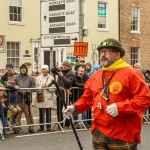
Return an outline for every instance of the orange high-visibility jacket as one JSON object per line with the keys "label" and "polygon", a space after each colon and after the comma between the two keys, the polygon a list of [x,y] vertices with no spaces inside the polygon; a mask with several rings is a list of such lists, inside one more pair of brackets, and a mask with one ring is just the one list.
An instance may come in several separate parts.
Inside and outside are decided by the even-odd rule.
{"label": "orange high-visibility jacket", "polygon": [[[106,102],[103,97],[101,100],[100,92],[102,91],[102,70],[100,70],[93,74],[90,78],[86,83],[84,87],[85,92],[84,93],[78,100],[75,104],[77,107],[77,113],[80,113],[87,110],[93,106],[93,114],[92,133],[96,127],[97,128],[104,134],[109,137],[118,139],[130,142],[136,142],[140,143],[141,139],[140,140],[140,135],[144,111],[149,105],[150,107],[150,93],[145,81],[137,74],[135,70],[129,67],[127,67],[120,69],[116,70],[116,71],[109,84],[109,102]],[[116,103],[118,110],[118,116],[114,117],[113,117],[106,112],[106,106],[111,105],[109,104]],[[105,71],[105,76],[107,82],[112,73],[111,71]],[[102,105],[102,110],[99,109],[98,104],[99,103],[103,104]]]}

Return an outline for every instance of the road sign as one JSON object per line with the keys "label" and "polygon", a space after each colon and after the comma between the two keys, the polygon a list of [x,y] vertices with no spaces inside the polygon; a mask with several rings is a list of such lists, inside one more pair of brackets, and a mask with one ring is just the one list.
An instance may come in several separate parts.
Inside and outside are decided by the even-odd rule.
{"label": "road sign", "polygon": [[3,47],[4,45],[4,40],[5,36],[4,35],[0,35],[0,47]]}
{"label": "road sign", "polygon": [[[48,14],[42,14],[41,16],[43,19],[42,26],[41,31],[42,29],[42,34],[46,34],[61,33],[69,33],[78,32],[79,30],[79,22],[78,17],[79,19],[78,15],[79,16],[78,10],[72,10],[74,11],[70,10],[65,11],[63,10],[62,12],[62,10],[58,12],[57,13],[53,11]],[[57,15],[55,14],[59,14],[56,18],[55,16]],[[53,16],[55,17],[50,17]],[[53,15],[54,13],[55,15]]]}
{"label": "road sign", "polygon": [[[79,32],[79,1],[77,0],[44,0],[46,1],[41,1],[41,36],[42,42],[41,44],[43,48],[46,44],[47,45],[46,48],[49,44],[49,47],[54,46],[60,46],[60,44],[57,45],[55,41],[52,39],[51,38],[56,36],[57,37],[55,34],[58,34],[58,36],[61,36],[61,40],[63,36],[64,38],[64,42],[67,43],[62,45],[65,46],[73,46],[74,42],[75,41],[70,42],[66,42],[66,37],[69,36],[72,38],[76,38],[75,37],[73,34],[77,35]],[[48,36],[48,35],[52,37],[48,39],[44,37]],[[47,40],[49,43],[45,43]],[[53,44],[54,45],[50,45],[50,43]],[[79,39],[78,37],[80,36],[77,36],[78,40]]]}
{"label": "road sign", "polygon": [[68,34],[56,34],[42,35],[41,38],[42,47],[48,47],[55,46],[59,46],[61,47],[74,45],[75,39],[79,40],[77,39],[79,39],[79,34],[77,33],[72,33]]}
{"label": "road sign", "polygon": [[6,51],[5,48],[5,35],[0,35],[0,53],[2,53]]}
{"label": "road sign", "polygon": [[87,56],[88,52],[88,42],[74,42],[74,56]]}

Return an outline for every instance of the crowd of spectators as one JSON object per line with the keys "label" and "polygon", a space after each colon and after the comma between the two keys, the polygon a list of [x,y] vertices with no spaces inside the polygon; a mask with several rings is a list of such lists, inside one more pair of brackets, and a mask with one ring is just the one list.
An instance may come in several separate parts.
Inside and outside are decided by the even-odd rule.
{"label": "crowd of spectators", "polygon": [[[68,100],[67,105],[73,104],[84,92],[84,86],[86,82],[97,70],[101,69],[101,65],[97,64],[92,65],[90,62],[85,62],[85,57],[79,57],[77,62],[73,67],[70,62],[66,59],[60,66],[55,66],[49,70],[49,65],[43,65],[41,68],[41,74],[35,79],[28,74],[28,68],[26,64],[22,64],[20,67],[20,73],[16,74],[13,69],[13,64],[10,63],[6,64],[6,68],[7,72],[1,77],[0,84],[0,118],[3,124],[4,128],[3,133],[6,134],[12,133],[19,134],[21,130],[21,122],[22,114],[24,112],[28,127],[28,133],[35,133],[34,127],[34,123],[32,111],[32,100],[34,105],[34,107],[38,108],[39,112],[39,127],[37,132],[41,132],[44,131],[44,122],[46,125],[47,131],[52,132],[51,123],[51,110],[54,105],[54,94],[56,98],[57,118],[59,123],[64,120],[63,112],[62,114],[63,105],[61,99],[57,93],[56,89],[48,89],[55,77],[57,81],[58,86],[64,88],[66,93],[66,96],[63,90],[61,90],[64,99]],[[37,89],[41,88],[46,90],[41,90],[44,94],[44,102],[37,103],[37,97],[33,100],[32,97],[32,92],[37,92],[36,90],[34,91],[27,90],[26,88],[37,88]],[[84,125],[88,128],[92,127],[91,126],[92,113],[91,109],[82,113],[82,120],[85,120]],[[150,70],[142,70],[140,64],[136,63],[133,68],[143,72],[143,77],[147,83],[150,88]],[[69,129],[70,123],[68,119],[65,120],[65,123],[61,123],[61,127],[59,126],[53,130],[61,130],[62,127],[65,130]],[[78,120],[78,115],[74,113],[73,117],[76,129],[83,128],[75,121]],[[20,88],[25,88],[26,90],[21,90]],[[54,88],[54,85],[50,86]],[[14,126],[12,131],[12,126]],[[73,88],[70,90],[68,89]]]}

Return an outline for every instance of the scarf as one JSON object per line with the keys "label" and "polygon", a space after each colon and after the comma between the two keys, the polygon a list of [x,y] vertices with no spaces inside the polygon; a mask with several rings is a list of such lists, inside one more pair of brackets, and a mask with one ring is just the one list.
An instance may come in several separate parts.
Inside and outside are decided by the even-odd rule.
{"label": "scarf", "polygon": [[102,67],[102,70],[107,71],[105,70],[109,71],[112,71],[123,68],[128,67],[132,67],[124,61],[120,58],[121,59],[119,59],[109,66],[107,67]]}

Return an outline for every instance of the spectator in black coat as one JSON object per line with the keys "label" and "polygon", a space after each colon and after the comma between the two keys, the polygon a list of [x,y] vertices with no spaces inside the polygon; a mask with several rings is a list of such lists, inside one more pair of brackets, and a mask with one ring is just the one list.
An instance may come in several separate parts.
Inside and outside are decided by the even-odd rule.
{"label": "spectator in black coat", "polygon": [[[62,64],[62,65],[55,67],[52,68],[51,71],[53,74],[58,75],[57,82],[57,83],[59,87],[63,87],[66,91],[66,92],[70,91],[68,89],[72,87],[73,79],[74,81],[74,76],[75,76],[70,63],[68,60],[65,60]],[[61,121],[63,121],[63,116],[62,111],[63,105],[60,97],[59,96],[58,94],[57,101],[57,115],[59,123]],[[70,124],[68,119],[66,119],[65,126],[64,125],[64,130],[68,129]],[[61,91],[64,98],[65,99],[64,91],[62,89]],[[61,130],[59,126],[56,130]],[[61,123],[62,128],[63,127],[63,123]],[[68,96],[68,93],[67,94]]]}
{"label": "spectator in black coat", "polygon": [[[75,74],[75,79],[73,83],[73,87],[77,87],[80,89],[75,89],[72,91],[73,95],[72,100],[73,98],[73,103],[82,95],[84,91],[83,89],[85,84],[88,79],[88,77],[86,73],[85,67],[83,66],[79,66]],[[82,114],[82,120],[91,119],[91,110],[90,112],[88,111],[84,112]],[[89,124],[90,126],[90,121],[84,121],[85,126],[88,128],[90,127]],[[78,120],[78,115],[76,114],[74,114],[74,120]],[[80,128],[77,124],[76,128]]]}

